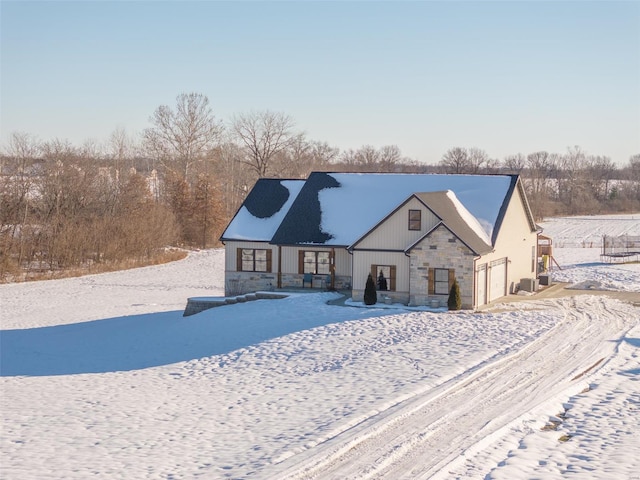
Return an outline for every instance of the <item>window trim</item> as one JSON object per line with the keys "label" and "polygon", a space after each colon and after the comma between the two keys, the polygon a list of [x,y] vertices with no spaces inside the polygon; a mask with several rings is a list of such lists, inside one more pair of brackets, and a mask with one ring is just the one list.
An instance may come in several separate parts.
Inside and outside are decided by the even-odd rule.
{"label": "window trim", "polygon": [[[247,248],[237,247],[237,272],[243,272],[272,273],[272,249],[252,248]],[[265,270],[256,270],[256,252],[265,252]],[[244,251],[251,251],[252,261],[252,269],[250,270],[244,268]]]}
{"label": "window trim", "polygon": [[[421,219],[422,215],[422,211],[418,209],[408,209],[408,230],[413,231],[420,231],[422,227],[422,223]],[[417,213],[417,219],[415,217]]]}
{"label": "window trim", "polygon": [[[450,290],[449,279],[449,269],[441,268],[434,268],[434,295],[448,295]],[[446,280],[439,279],[438,277],[440,273],[441,278],[444,274]],[[442,288],[446,284],[443,292]]]}
{"label": "window trim", "polygon": [[377,279],[379,274],[380,267],[389,267],[389,276],[387,279],[387,291],[391,292],[396,291],[396,285],[397,269],[396,265],[385,265],[371,264],[371,274],[373,279],[376,286],[376,290],[378,291]]}
{"label": "window trim", "polygon": [[[449,268],[429,268],[428,279],[428,295],[448,295],[455,279],[455,269]],[[447,292],[445,293],[436,293],[436,289],[435,272],[437,270],[448,271]],[[440,284],[444,283],[441,279]]]}
{"label": "window trim", "polygon": [[[331,275],[332,256],[330,251],[322,250],[299,250],[299,259],[298,274],[325,275]],[[305,262],[305,258],[307,253],[314,253],[314,262]],[[308,265],[314,265],[314,272],[306,272],[304,267]],[[327,256],[327,263],[320,262],[319,259],[320,254],[323,254]],[[320,266],[324,267],[326,264],[326,272],[320,270]]]}

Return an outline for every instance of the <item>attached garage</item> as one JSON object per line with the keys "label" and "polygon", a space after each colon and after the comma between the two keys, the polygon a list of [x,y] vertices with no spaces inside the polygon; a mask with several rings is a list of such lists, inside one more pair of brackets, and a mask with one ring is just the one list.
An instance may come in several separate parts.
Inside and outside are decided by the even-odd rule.
{"label": "attached garage", "polygon": [[506,295],[507,275],[507,257],[490,262],[490,275],[489,298],[489,302]]}

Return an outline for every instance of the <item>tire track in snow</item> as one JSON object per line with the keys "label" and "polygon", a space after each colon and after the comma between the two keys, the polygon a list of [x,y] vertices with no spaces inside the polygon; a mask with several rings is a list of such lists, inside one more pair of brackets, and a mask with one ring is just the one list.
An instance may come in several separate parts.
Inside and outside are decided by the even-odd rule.
{"label": "tire track in snow", "polygon": [[446,477],[447,466],[475,444],[490,436],[537,406],[571,388],[577,388],[585,380],[571,380],[601,358],[610,356],[615,350],[618,338],[638,320],[629,317],[628,307],[604,297],[583,296],[543,302],[549,308],[561,308],[565,316],[553,329],[520,351],[430,391],[369,419],[358,427],[320,445],[300,456],[282,464],[290,469],[281,472],[279,478],[310,479],[431,478],[439,472]]}

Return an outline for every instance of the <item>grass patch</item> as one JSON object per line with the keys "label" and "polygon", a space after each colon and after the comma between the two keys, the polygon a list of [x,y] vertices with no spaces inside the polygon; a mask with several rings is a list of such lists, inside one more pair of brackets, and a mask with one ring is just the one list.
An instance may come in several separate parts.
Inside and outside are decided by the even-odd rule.
{"label": "grass patch", "polygon": [[565,442],[569,441],[572,437],[572,435],[566,434],[565,434],[558,438],[560,442]]}

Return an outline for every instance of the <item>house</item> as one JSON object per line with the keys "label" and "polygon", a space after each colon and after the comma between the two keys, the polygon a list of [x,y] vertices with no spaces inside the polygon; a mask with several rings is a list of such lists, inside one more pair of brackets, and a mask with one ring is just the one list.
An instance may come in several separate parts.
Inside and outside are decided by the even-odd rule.
{"label": "house", "polygon": [[228,295],[270,289],[295,287],[350,290],[355,301],[362,300],[367,276],[384,277],[387,288],[383,295],[399,302],[414,305],[430,304],[434,301],[446,303],[453,280],[457,279],[460,286],[463,308],[475,308],[517,290],[521,279],[535,278],[537,274],[537,231],[520,178],[516,175],[466,175],[335,173],[314,172],[305,180],[259,179],[220,238],[225,245],[225,281]]}

